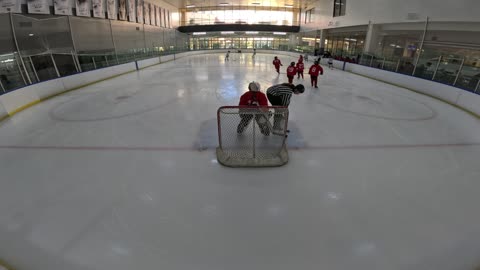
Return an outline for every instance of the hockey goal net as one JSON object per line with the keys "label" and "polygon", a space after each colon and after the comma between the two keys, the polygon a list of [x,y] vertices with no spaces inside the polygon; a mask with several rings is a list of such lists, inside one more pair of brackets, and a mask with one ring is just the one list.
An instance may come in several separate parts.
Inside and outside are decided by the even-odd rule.
{"label": "hockey goal net", "polygon": [[217,160],[223,165],[231,167],[263,167],[282,166],[288,162],[288,154],[286,145],[288,118],[289,113],[287,107],[264,107],[260,108],[254,107],[229,106],[219,107],[217,112],[218,130],[219,146],[216,151],[217,155]]}

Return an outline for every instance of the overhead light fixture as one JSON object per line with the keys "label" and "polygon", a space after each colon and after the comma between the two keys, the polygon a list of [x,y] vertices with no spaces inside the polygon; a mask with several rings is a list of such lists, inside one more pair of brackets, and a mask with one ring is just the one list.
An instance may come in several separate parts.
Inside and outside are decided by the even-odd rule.
{"label": "overhead light fixture", "polygon": [[292,8],[293,8],[293,5],[291,4],[285,4],[285,7]]}
{"label": "overhead light fixture", "polygon": [[193,35],[206,35],[206,32],[193,32]]}
{"label": "overhead light fixture", "polygon": [[30,37],[34,36],[34,34],[30,33],[29,35]]}
{"label": "overhead light fixture", "polygon": [[222,31],[221,34],[223,35],[234,34],[234,31]]}
{"label": "overhead light fixture", "polygon": [[260,3],[258,2],[254,2],[250,4],[254,5],[260,5]]}
{"label": "overhead light fixture", "polygon": [[192,4],[190,5],[186,5],[186,8],[192,8],[196,6]]}
{"label": "overhead light fixture", "polygon": [[227,6],[230,4],[228,3],[219,3],[220,6]]}
{"label": "overhead light fixture", "polygon": [[249,34],[257,34],[260,32],[256,31],[247,31],[244,33]]}
{"label": "overhead light fixture", "polygon": [[284,32],[273,32],[273,35],[285,35],[288,33]]}

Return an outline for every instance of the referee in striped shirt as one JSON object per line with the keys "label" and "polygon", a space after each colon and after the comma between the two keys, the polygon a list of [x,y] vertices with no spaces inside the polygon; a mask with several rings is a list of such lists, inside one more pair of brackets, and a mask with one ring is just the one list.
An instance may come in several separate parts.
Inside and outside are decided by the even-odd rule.
{"label": "referee in striped shirt", "polygon": [[[267,89],[266,94],[267,92],[267,97],[270,102],[273,106],[283,106],[288,107],[292,96],[294,94],[298,95],[303,93],[306,90],[302,84],[295,85],[288,83],[284,83],[282,84],[274,85]],[[274,122],[273,129],[282,129],[281,124],[282,116],[279,114],[275,114],[274,118]]]}

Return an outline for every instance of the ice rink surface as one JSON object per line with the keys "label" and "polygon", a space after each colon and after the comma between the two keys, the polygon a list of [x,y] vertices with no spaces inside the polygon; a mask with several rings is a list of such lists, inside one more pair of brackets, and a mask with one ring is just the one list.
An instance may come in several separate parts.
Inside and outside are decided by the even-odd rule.
{"label": "ice rink surface", "polygon": [[260,81],[263,91],[270,85],[286,81],[285,69],[293,59],[281,55],[283,75],[277,76],[271,63],[273,55],[257,55],[254,62],[250,54],[232,54],[230,62],[225,63],[222,55],[206,55],[184,58],[105,81],[56,97],[26,110],[0,124],[0,257],[21,270],[120,270],[135,269],[190,270],[294,270],[398,269],[473,270],[480,261],[480,121],[463,111],[434,99],[397,87],[338,70],[327,70],[319,80],[319,89],[311,89],[308,77],[297,81],[307,85],[305,94],[293,97],[290,112],[289,162],[285,167],[260,169],[235,169],[223,167],[216,162],[216,110],[221,105],[235,105],[251,80]]}

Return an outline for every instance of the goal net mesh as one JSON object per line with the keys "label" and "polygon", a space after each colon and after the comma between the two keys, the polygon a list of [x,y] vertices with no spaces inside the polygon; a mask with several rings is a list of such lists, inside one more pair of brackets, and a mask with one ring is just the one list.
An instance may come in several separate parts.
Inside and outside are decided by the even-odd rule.
{"label": "goal net mesh", "polygon": [[288,155],[286,144],[288,117],[288,108],[284,107],[261,107],[263,108],[251,107],[227,106],[219,108],[217,113],[219,146],[217,149],[217,158],[220,163],[226,166],[233,167],[258,167],[281,166],[288,162]]}

